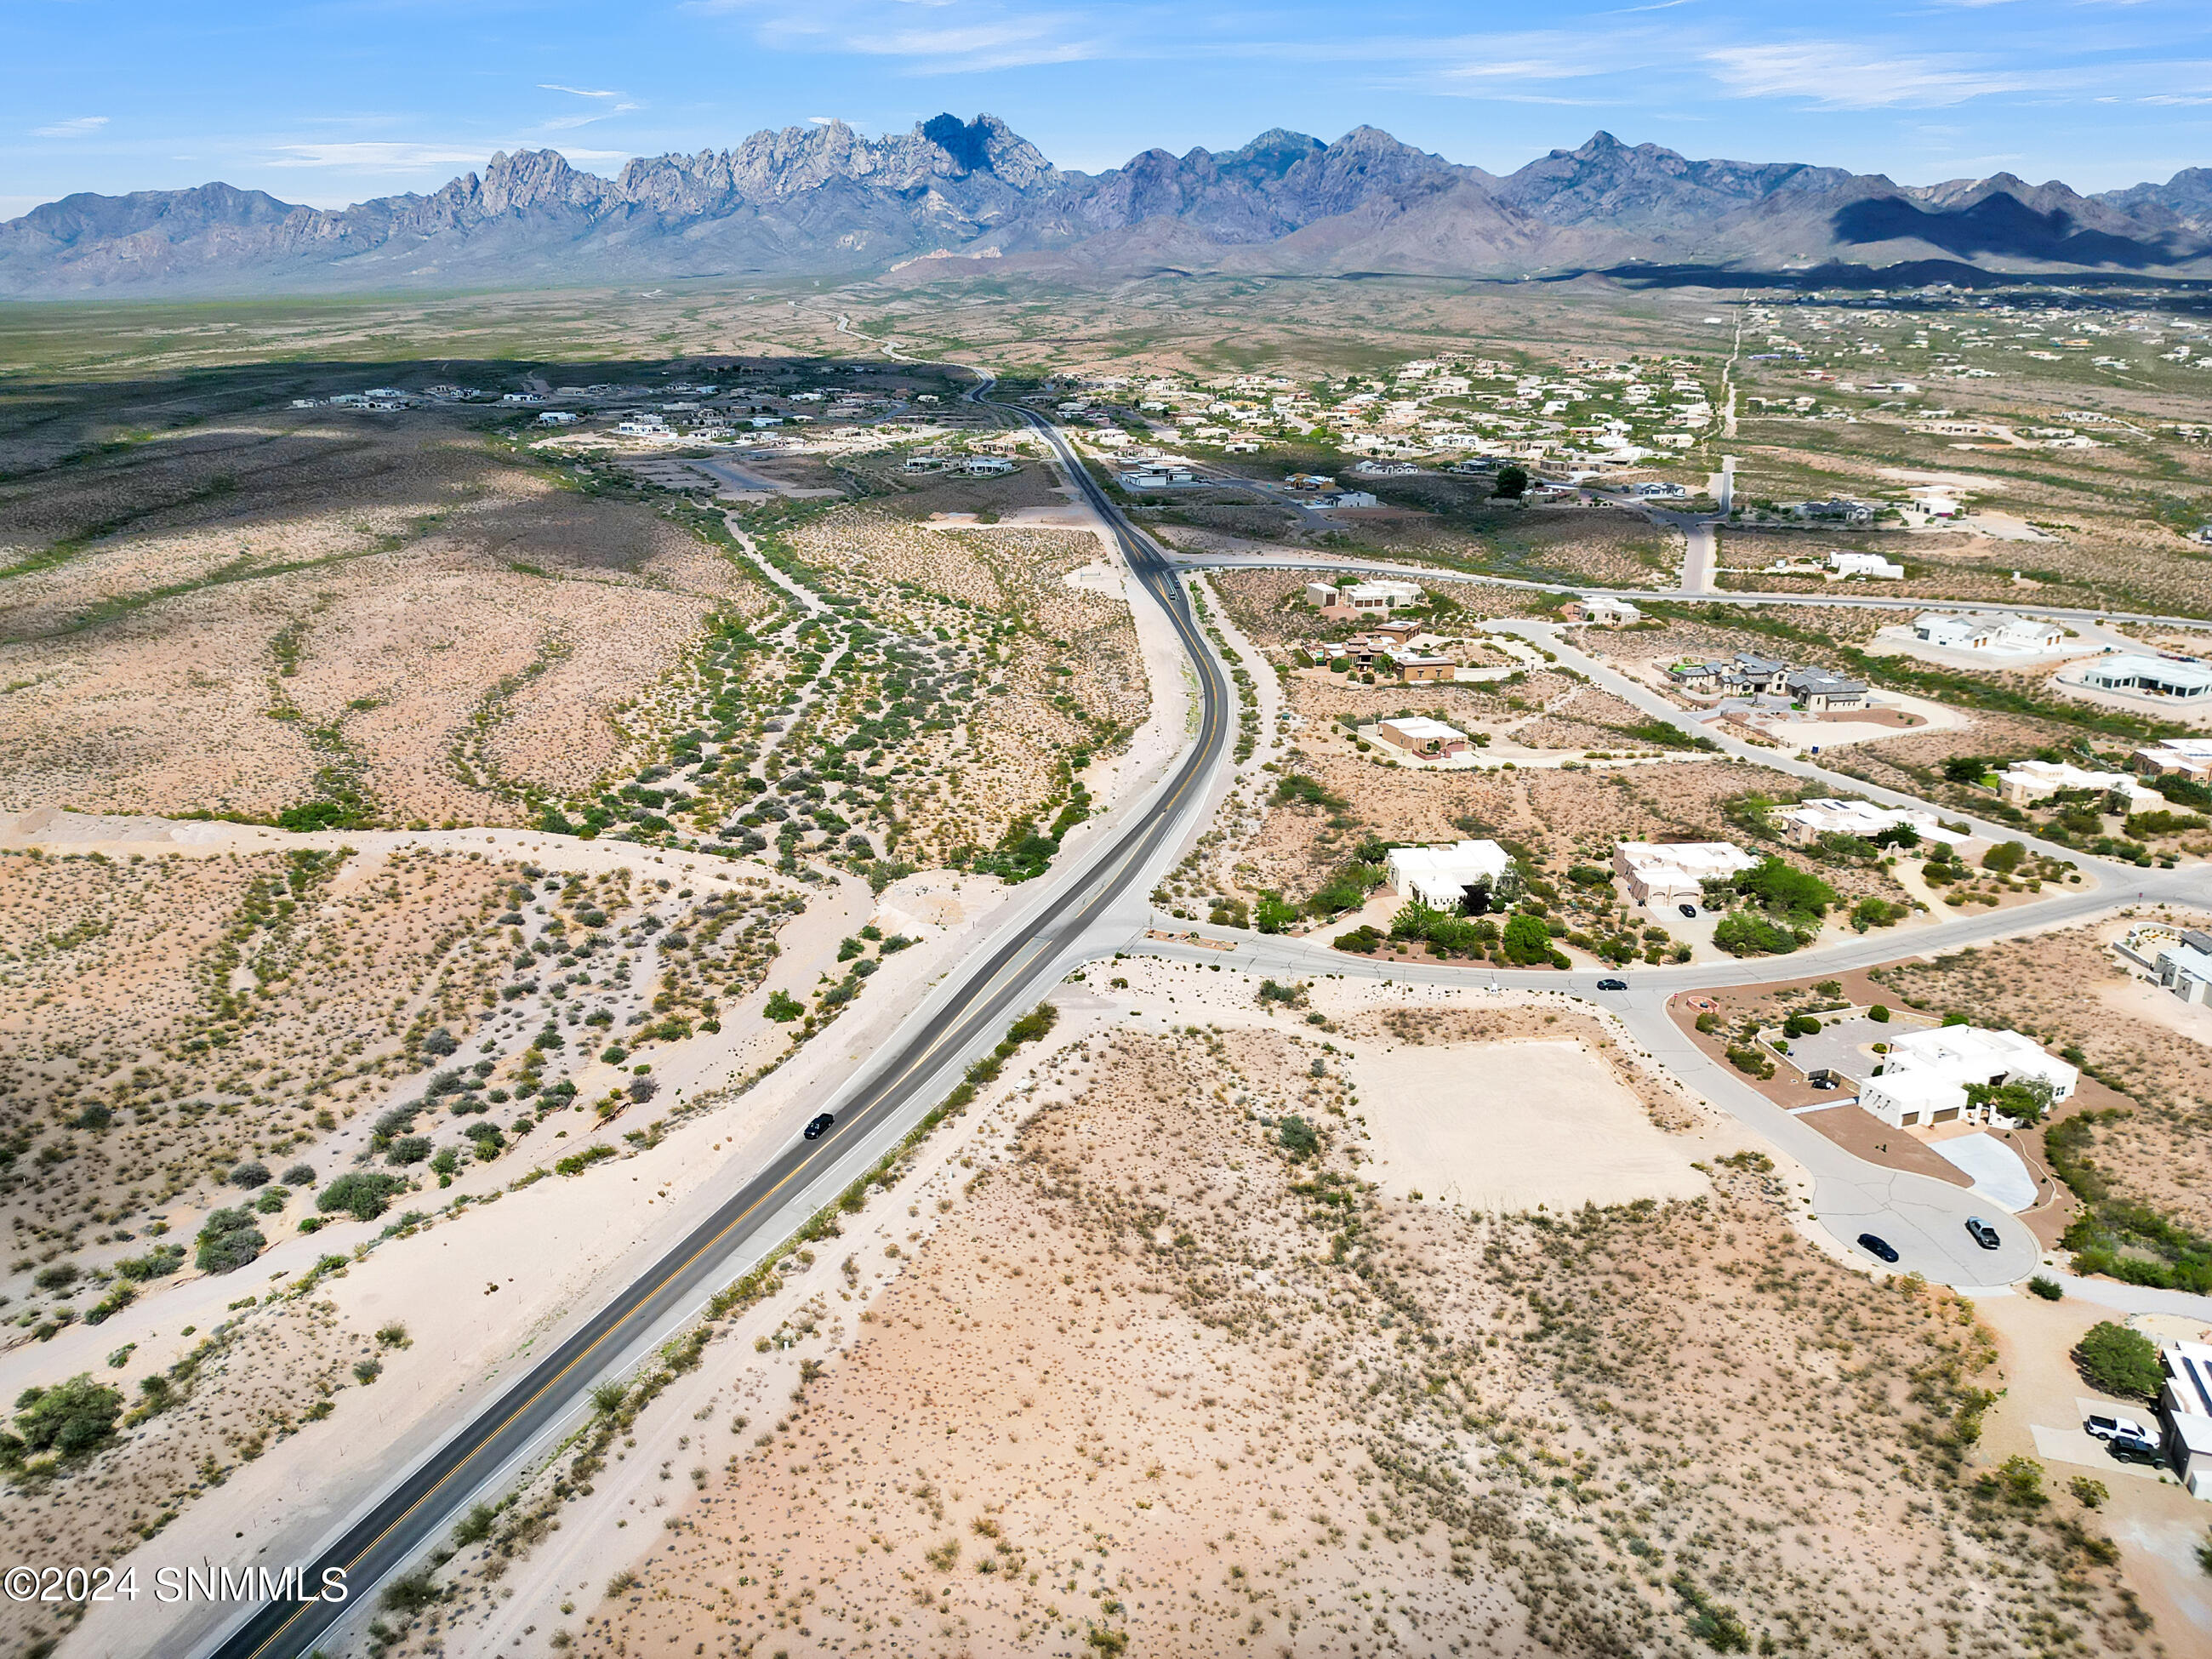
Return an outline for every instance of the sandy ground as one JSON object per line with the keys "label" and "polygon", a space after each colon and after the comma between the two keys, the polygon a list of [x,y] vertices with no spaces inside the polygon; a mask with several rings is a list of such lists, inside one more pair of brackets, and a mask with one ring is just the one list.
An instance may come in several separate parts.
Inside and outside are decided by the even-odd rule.
{"label": "sandy ground", "polygon": [[1368,1053],[1352,1068],[1376,1148],[1378,1184],[1393,1197],[1428,1197],[1488,1211],[1571,1210],[1584,1203],[1625,1204],[1639,1198],[1687,1199],[1711,1190],[1690,1162],[1703,1148],[1656,1128],[1635,1097],[1580,1042],[1527,1042],[1518,1043],[1411,1046]]}
{"label": "sandy ground", "polygon": [[2212,1046],[2212,1006],[2185,1003],[2160,986],[2133,979],[2125,984],[2106,984],[2096,988],[2097,1000],[2118,1013],[2154,1024],[2198,1044]]}
{"label": "sandy ground", "polygon": [[[1987,1568],[2050,1570],[2008,1531],[1966,1526],[1972,1490],[1913,1444],[1904,1366],[1940,1390],[1977,1370],[1970,1317],[1948,1301],[1847,1275],[1799,1245],[1774,1208],[1774,1177],[1734,1174],[1703,1197],[1511,1221],[1341,1184],[1385,1148],[1360,1132],[1364,1056],[1429,1035],[1377,1006],[1328,1033],[1258,1011],[1239,975],[1191,967],[1146,984],[1066,993],[1068,1040],[1024,1088],[1000,1162],[976,1153],[966,1191],[901,1250],[897,1280],[874,1289],[873,1232],[860,1234],[861,1314],[833,1300],[822,1323],[852,1346],[787,1400],[721,1358],[629,1454],[632,1528],[662,1507],[659,1528],[594,1559],[562,1539],[564,1601],[483,1629],[411,1630],[402,1650],[528,1651],[532,1639],[586,1653],[1070,1655],[1089,1653],[1697,1653],[1696,1622],[1802,1647],[1848,1621],[1880,1653],[1943,1654],[1966,1632],[1976,1653],[2024,1652],[2045,1590]],[[2081,1615],[2103,1649],[2132,1647],[2109,1572],[2093,1575]],[[1296,1110],[1321,1131],[1318,1160],[1287,1158],[1275,1126]]]}

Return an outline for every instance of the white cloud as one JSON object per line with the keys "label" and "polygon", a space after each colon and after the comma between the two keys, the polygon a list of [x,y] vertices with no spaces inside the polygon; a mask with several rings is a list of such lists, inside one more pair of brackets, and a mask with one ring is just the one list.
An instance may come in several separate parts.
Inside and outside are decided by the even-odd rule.
{"label": "white cloud", "polygon": [[372,173],[404,173],[435,167],[479,164],[489,152],[481,147],[399,142],[336,142],[287,143],[276,146],[277,154],[268,165],[289,168],[342,167]]}
{"label": "white cloud", "polygon": [[104,116],[86,116],[66,119],[33,130],[33,136],[53,138],[64,138],[90,136],[97,133],[109,124],[110,118]]}
{"label": "white cloud", "polygon": [[871,55],[907,58],[926,72],[970,71],[1082,61],[1107,54],[1105,42],[1097,38],[1061,38],[1060,24],[1072,20],[1047,16],[1024,21],[942,28],[901,28],[852,36],[848,43],[854,49]]}
{"label": "white cloud", "polygon": [[1877,55],[1841,42],[1809,41],[1723,46],[1702,54],[1713,76],[1735,96],[1803,98],[1828,109],[1863,109],[1951,105],[1988,95],[2039,89],[2045,83],[2042,77],[1977,65],[1954,56]]}
{"label": "white cloud", "polygon": [[569,87],[555,83],[538,83],[541,89],[554,91],[595,100],[614,100],[623,96],[620,93],[610,90],[592,90]]}

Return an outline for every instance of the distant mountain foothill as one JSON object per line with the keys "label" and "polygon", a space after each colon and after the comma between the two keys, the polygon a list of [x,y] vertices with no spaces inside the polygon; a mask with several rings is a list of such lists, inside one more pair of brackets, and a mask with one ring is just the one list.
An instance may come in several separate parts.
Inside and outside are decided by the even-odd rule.
{"label": "distant mountain foothill", "polygon": [[432,194],[384,197],[337,210],[303,207],[217,182],[182,191],[74,195],[0,224],[0,294],[15,297],[332,292],[942,270],[939,259],[993,258],[995,270],[1071,280],[1163,270],[1507,276],[1656,270],[1743,279],[1893,272],[1926,281],[1951,272],[2212,276],[2212,168],[2085,198],[2057,181],[2034,186],[2008,174],[1922,186],[1805,164],[1693,161],[1653,144],[1626,146],[1605,131],[1503,176],[1452,164],[1364,125],[1331,143],[1278,129],[1231,153],[1147,151],[1100,175],[1060,169],[994,116],[944,116],[873,140],[840,123],[755,133],[734,149],[630,160],[613,179],[577,170],[550,149],[500,154]]}

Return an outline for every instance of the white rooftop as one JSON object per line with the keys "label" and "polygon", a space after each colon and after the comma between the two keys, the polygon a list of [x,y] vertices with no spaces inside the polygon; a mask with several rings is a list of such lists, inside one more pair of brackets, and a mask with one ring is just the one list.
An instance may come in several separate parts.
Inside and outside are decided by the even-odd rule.
{"label": "white rooftop", "polygon": [[1386,858],[1394,887],[1437,908],[1457,908],[1470,885],[1495,885],[1510,866],[1510,857],[1498,843],[1492,840],[1463,840],[1451,845],[1391,848]]}
{"label": "white rooftop", "polygon": [[1406,716],[1380,721],[1404,737],[1418,741],[1465,741],[1465,733],[1444,722],[1425,716]]}

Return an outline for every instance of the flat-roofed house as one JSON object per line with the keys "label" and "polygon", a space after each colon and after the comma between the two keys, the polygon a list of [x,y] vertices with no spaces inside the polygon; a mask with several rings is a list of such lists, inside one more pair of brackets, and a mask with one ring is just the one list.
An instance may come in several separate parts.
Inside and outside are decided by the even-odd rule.
{"label": "flat-roofed house", "polygon": [[1453,914],[1482,915],[1502,896],[1512,867],[1510,857],[1496,841],[1468,840],[1448,846],[1396,848],[1389,850],[1386,860],[1393,887],[1403,896]]}
{"label": "flat-roofed house", "polygon": [[1955,1025],[1904,1033],[1893,1040],[1879,1071],[1863,1084],[1859,1103],[1864,1109],[1893,1127],[1917,1127],[1954,1121],[1991,1121],[1993,1109],[1971,1103],[1966,1091],[1969,1085],[1996,1085],[2039,1079],[2050,1085],[2054,1103],[2071,1097],[2081,1078],[2077,1068],[2049,1054],[2031,1038],[2015,1031]]}
{"label": "flat-roofed house", "polygon": [[1759,860],[1730,842],[1656,843],[1623,842],[1617,845],[1613,860],[1614,872],[1624,879],[1635,902],[1656,908],[1672,904],[1702,902],[1705,881],[1729,878],[1756,866]]}
{"label": "flat-roofed house", "polygon": [[1908,827],[1916,831],[1923,842],[1938,842],[1958,847],[1971,838],[1968,835],[1942,828],[1933,814],[1881,807],[1865,800],[1815,797],[1778,814],[1791,840],[1808,843],[1827,833],[1846,834],[1869,839],[1893,828]]}
{"label": "flat-roofed house", "polygon": [[2081,684],[2095,689],[2184,701],[2197,701],[2212,695],[2212,665],[2135,653],[2117,653],[2092,662],[2081,672]]}
{"label": "flat-roofed house", "polygon": [[2162,1449],[2185,1489],[2197,1498],[2212,1500],[2212,1345],[2185,1341],[2170,1344],[2161,1350],[2160,1359],[2165,1378],[2159,1401]]}
{"label": "flat-roofed house", "polygon": [[2136,771],[2150,775],[2177,775],[2200,781],[2212,777],[2212,738],[2169,738],[2135,750],[2130,760]]}
{"label": "flat-roofed house", "polygon": [[1424,716],[1401,716],[1378,722],[1376,732],[1381,740],[1403,750],[1425,758],[1443,758],[1466,752],[1470,746],[1465,733],[1440,720]]}
{"label": "flat-roofed house", "polygon": [[1401,684],[1450,682],[1456,678],[1457,665],[1449,657],[1423,654],[1400,650],[1391,652],[1389,659]]}
{"label": "flat-roofed house", "polygon": [[1998,774],[2000,797],[2013,805],[2027,805],[2067,790],[2092,791],[2102,793],[2119,793],[2126,795],[2131,811],[2143,805],[2162,803],[2163,799],[2128,774],[2089,771],[2069,763],[2029,760],[2017,763]]}

